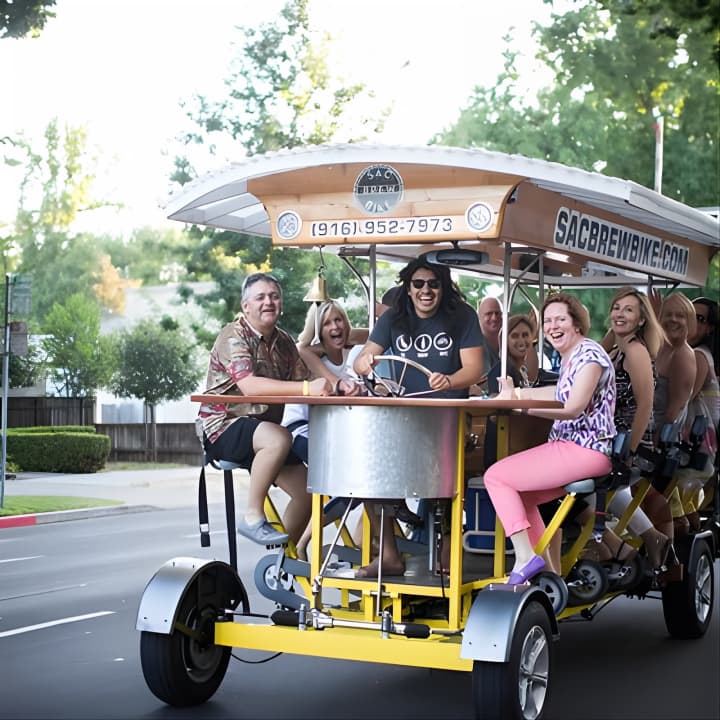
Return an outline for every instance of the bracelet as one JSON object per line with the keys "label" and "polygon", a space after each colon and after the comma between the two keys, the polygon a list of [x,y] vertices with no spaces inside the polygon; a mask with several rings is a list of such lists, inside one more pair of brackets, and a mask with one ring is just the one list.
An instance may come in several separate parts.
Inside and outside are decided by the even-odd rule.
{"label": "bracelet", "polygon": [[303,396],[308,396],[310,393],[309,384],[308,380],[303,380],[303,387],[302,392]]}

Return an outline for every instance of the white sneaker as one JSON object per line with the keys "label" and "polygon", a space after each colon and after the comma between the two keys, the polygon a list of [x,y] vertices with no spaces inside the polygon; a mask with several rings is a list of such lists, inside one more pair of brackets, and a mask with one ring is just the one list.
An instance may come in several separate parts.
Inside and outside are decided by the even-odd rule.
{"label": "white sneaker", "polygon": [[255,524],[249,525],[243,518],[239,520],[237,531],[238,533],[256,543],[263,545],[280,545],[288,542],[289,538],[288,534],[278,531],[265,519],[260,520]]}

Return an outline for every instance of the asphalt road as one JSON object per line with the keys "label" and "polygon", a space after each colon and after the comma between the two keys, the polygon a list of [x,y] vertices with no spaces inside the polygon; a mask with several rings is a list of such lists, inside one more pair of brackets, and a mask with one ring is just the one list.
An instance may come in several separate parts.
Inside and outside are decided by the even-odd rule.
{"label": "asphalt road", "polygon": [[[142,677],[135,620],[142,589],[157,569],[169,558],[182,555],[226,558],[220,507],[212,506],[213,547],[201,549],[197,539],[197,520],[194,508],[175,508],[0,530],[0,719],[27,719],[240,718],[267,720],[316,718],[431,719],[473,718],[469,674],[283,655],[264,663],[265,654],[236,649],[226,677],[213,699],[200,707],[184,710],[170,709],[151,694]],[[702,640],[676,641],[667,636],[659,600],[619,599],[590,622],[563,622],[546,718],[707,720],[720,717],[720,637],[718,615],[718,565],[716,561],[716,603],[711,628]],[[252,585],[252,568],[265,549],[241,542],[240,576]],[[249,588],[252,611],[271,611],[273,605]]]}

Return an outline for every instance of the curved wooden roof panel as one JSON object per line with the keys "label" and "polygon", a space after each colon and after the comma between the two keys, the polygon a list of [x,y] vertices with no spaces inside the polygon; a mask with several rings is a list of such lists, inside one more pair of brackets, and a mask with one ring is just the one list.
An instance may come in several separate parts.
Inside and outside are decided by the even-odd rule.
{"label": "curved wooden roof panel", "polygon": [[169,219],[271,238],[276,245],[333,247],[337,250],[374,245],[380,258],[403,260],[433,247],[468,246],[488,251],[492,262],[503,264],[499,246],[505,243],[559,256],[570,274],[579,274],[590,263],[702,286],[710,260],[720,246],[720,226],[716,217],[680,203],[632,182],[545,161],[501,153],[434,146],[420,147],[345,144],[310,146],[253,157],[195,180],[170,198],[166,206]]}

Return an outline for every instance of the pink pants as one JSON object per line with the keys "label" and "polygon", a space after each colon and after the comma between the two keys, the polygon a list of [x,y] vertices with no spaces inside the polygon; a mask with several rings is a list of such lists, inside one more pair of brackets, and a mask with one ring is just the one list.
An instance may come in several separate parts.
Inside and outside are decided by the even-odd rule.
{"label": "pink pants", "polygon": [[561,440],[549,442],[509,456],[493,464],[484,474],[484,484],[507,535],[512,535],[527,528],[531,543],[535,546],[545,528],[537,506],[564,495],[564,485],[578,480],[605,475],[612,469],[610,459],[603,453],[582,447],[570,441]]}

